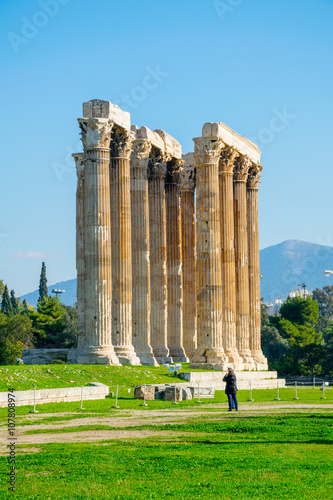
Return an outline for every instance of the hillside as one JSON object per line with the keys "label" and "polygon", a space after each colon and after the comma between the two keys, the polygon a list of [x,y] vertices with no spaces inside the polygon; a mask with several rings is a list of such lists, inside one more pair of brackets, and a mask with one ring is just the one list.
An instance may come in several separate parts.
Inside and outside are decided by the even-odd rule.
{"label": "hillside", "polygon": [[321,288],[327,285],[333,285],[333,277],[329,278],[325,278],[324,273],[325,269],[333,269],[333,247],[326,246],[309,243],[297,240],[288,240],[276,245],[268,247],[260,251],[260,267],[263,278],[261,281],[261,296],[267,301],[280,297],[286,298],[289,292],[299,284],[305,282],[307,290],[312,291],[317,287]]}
{"label": "hillside", "polygon": [[[321,288],[326,285],[333,284],[333,277],[326,279],[324,274],[325,269],[333,270],[333,247],[326,246],[309,243],[297,240],[288,240],[279,244],[268,247],[260,251],[260,267],[263,278],[261,281],[261,296],[266,302],[279,297],[286,298],[289,292],[299,284],[304,282],[308,290],[311,291],[317,287]],[[64,289],[65,291],[61,297],[62,302],[67,305],[75,305],[76,299],[76,279],[60,282],[47,287],[50,295],[52,288]],[[21,300],[26,299],[31,305],[36,306],[38,298],[38,290],[22,296]]]}

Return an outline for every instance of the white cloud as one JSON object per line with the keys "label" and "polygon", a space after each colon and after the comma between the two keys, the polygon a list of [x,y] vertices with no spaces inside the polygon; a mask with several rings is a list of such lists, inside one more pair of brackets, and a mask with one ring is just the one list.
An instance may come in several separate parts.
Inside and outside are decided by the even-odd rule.
{"label": "white cloud", "polygon": [[31,251],[26,253],[20,252],[18,252],[11,255],[12,258],[19,259],[43,259],[52,256],[49,256],[43,252],[35,252]]}

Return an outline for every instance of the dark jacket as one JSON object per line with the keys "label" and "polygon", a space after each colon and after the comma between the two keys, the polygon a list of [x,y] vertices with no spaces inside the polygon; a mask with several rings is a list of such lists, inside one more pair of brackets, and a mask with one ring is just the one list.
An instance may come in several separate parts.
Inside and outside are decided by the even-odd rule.
{"label": "dark jacket", "polygon": [[224,376],[223,381],[226,382],[225,393],[228,394],[234,394],[237,392],[236,379],[236,374],[230,375],[229,374]]}

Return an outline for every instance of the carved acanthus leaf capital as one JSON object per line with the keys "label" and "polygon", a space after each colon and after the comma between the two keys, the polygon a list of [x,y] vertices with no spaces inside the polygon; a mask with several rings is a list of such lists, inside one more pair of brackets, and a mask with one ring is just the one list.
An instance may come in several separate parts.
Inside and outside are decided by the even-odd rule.
{"label": "carved acanthus leaf capital", "polygon": [[234,172],[234,180],[237,181],[242,182],[246,182],[251,164],[252,163],[250,159],[246,156],[240,154],[236,159],[233,174]]}
{"label": "carved acanthus leaf capital", "polygon": [[196,186],[196,170],[194,166],[186,167],[183,166],[181,176],[181,187],[182,191],[194,191]]}
{"label": "carved acanthus leaf capital", "polygon": [[152,146],[151,143],[145,140],[134,140],[132,144],[131,161],[131,167],[138,168],[147,168],[149,160],[149,156],[151,151]]}
{"label": "carved acanthus leaf capital", "polygon": [[74,158],[75,162],[77,177],[79,181],[83,179],[84,177],[84,153],[75,153],[71,156]]}
{"label": "carved acanthus leaf capital", "polygon": [[237,157],[239,153],[238,152],[235,148],[231,147],[227,147],[227,148],[222,149],[220,158],[219,167],[219,172],[223,174],[232,174],[235,166],[235,162]]}
{"label": "carved acanthus leaf capital", "polygon": [[132,145],[134,134],[130,131],[126,130],[114,129],[112,133],[111,142],[111,158],[119,158],[130,159],[132,149]]}
{"label": "carved acanthus leaf capital", "polygon": [[175,160],[167,163],[166,180],[165,179],[166,184],[175,184],[180,185],[181,179],[182,166],[184,162],[181,160]]}
{"label": "carved acanthus leaf capital", "polygon": [[110,142],[112,126],[113,125],[108,119],[100,118],[81,118],[78,120],[81,131],[81,139],[83,144],[84,150],[94,149],[99,148],[110,148]]}
{"label": "carved acanthus leaf capital", "polygon": [[196,165],[215,164],[217,165],[219,161],[221,150],[223,146],[223,142],[218,139],[214,139],[201,137],[194,139],[195,147],[194,155],[195,159]]}
{"label": "carved acanthus leaf capital", "polygon": [[247,181],[247,187],[250,189],[258,189],[259,185],[259,182],[262,169],[262,165],[252,163],[251,167],[250,165],[249,173]]}

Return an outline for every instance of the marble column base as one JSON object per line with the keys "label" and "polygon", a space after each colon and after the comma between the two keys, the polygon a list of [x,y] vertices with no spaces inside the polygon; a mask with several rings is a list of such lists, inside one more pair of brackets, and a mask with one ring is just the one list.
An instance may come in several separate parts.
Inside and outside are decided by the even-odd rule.
{"label": "marble column base", "polygon": [[243,350],[238,350],[239,354],[241,357],[243,361],[243,370],[256,370],[256,364],[253,359],[251,351],[249,349],[245,349]]}
{"label": "marble column base", "polygon": [[268,363],[267,358],[266,358],[261,350],[254,350],[250,352],[255,363],[257,368],[256,369],[261,371],[262,370],[268,370]]}
{"label": "marble column base", "polygon": [[158,362],[156,360],[154,356],[151,348],[146,346],[134,346],[135,351],[136,355],[140,360],[141,365],[154,366],[158,366]]}
{"label": "marble column base", "polygon": [[77,364],[89,364],[106,365],[110,365],[121,366],[120,361],[114,351],[113,347],[100,347],[88,346],[77,350],[75,359]]}
{"label": "marble column base", "polygon": [[131,346],[114,346],[114,350],[116,355],[118,358],[121,365],[129,365],[127,364],[136,365],[140,365],[141,363],[139,358],[136,354],[133,347]]}
{"label": "marble column base", "polygon": [[183,348],[176,348],[172,349],[172,347],[169,351],[169,356],[172,358],[173,362],[188,362],[189,360],[189,358],[187,357]]}
{"label": "marble column base", "polygon": [[226,367],[228,366],[228,358],[225,354],[223,349],[216,349],[198,348],[193,358],[192,362],[197,363],[205,363],[220,364]]}

